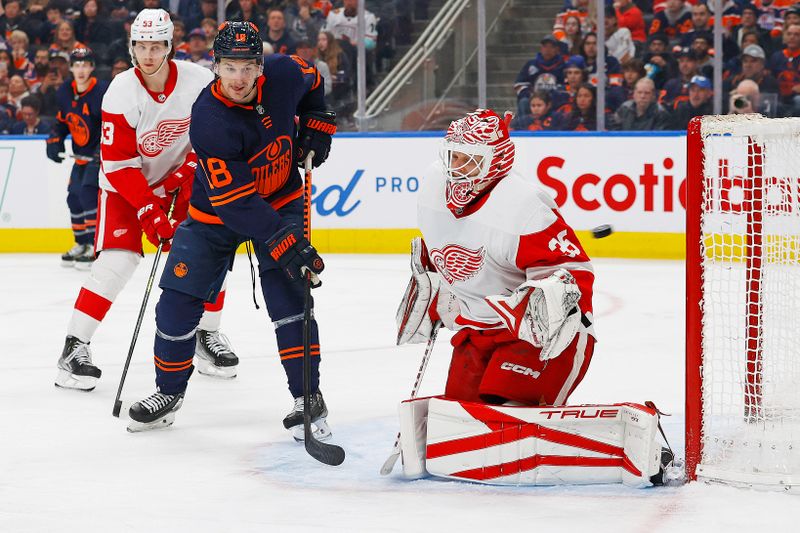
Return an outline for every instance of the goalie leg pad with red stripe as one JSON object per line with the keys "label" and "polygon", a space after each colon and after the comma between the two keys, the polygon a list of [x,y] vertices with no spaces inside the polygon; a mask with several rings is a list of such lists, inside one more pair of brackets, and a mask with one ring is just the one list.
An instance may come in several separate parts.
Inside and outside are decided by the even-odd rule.
{"label": "goalie leg pad with red stripe", "polygon": [[404,477],[408,479],[418,479],[428,475],[425,466],[426,441],[427,429],[428,405],[430,397],[414,398],[401,402],[399,407],[400,429],[400,446]]}
{"label": "goalie leg pad with red stripe", "polygon": [[480,483],[503,485],[546,485],[619,483],[638,488],[651,486],[650,477],[659,472],[661,448],[658,438],[658,416],[655,410],[635,403],[554,407],[528,407],[494,406],[478,403],[454,401],[436,397],[428,400],[425,470],[431,475]]}

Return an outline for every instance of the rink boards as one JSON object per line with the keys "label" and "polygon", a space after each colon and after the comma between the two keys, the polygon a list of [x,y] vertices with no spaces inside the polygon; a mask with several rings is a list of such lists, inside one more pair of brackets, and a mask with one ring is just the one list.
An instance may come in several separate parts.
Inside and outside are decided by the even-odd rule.
{"label": "rink boards", "polygon": [[[576,230],[591,257],[683,258],[684,253],[686,141],[682,132],[579,134],[515,133],[516,153],[515,170],[551,192],[566,219]],[[337,134],[328,163],[313,172],[312,221],[314,244],[323,252],[352,253],[403,253],[409,250],[409,241],[416,233],[416,198],[420,185],[438,158],[441,132],[405,133]],[[0,138],[0,252],[63,252],[72,243],[66,199],[66,188],[72,161],[58,165],[45,158],[45,137],[11,137]],[[590,229],[602,224],[612,224],[615,233],[604,239],[592,239]]]}

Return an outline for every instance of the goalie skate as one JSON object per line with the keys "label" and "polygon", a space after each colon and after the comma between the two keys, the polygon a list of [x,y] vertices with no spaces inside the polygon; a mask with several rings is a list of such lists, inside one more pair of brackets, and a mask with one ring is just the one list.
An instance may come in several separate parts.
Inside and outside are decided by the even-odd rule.
{"label": "goalie skate", "polygon": [[236,377],[239,359],[232,350],[230,343],[226,336],[218,331],[209,331],[198,329],[196,338],[195,363],[199,373],[208,376],[229,379]]}
{"label": "goalie skate", "polygon": [[58,372],[55,382],[56,387],[75,389],[89,392],[94,389],[98,380],[102,373],[100,369],[93,365],[89,345],[72,336],[67,336],[63,350],[58,362]]}
{"label": "goalie skate", "polygon": [[[311,426],[313,435],[316,440],[323,441],[328,440],[332,437],[332,433],[328,425],[326,420],[328,413],[326,405],[320,391],[311,394],[310,402],[311,404]],[[296,441],[301,442],[305,440],[303,414],[304,396],[296,397],[293,409],[283,420],[284,427],[292,432],[292,436]]]}
{"label": "goalie skate", "polygon": [[164,394],[160,392],[156,392],[147,398],[135,403],[130,407],[129,414],[131,422],[126,430],[132,433],[165,428],[170,426],[174,423],[175,413],[182,406],[184,393],[173,395]]}

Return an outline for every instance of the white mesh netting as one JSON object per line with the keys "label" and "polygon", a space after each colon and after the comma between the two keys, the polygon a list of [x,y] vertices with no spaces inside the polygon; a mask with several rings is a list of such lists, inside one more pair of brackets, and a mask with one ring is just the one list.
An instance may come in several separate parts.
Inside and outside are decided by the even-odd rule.
{"label": "white mesh netting", "polygon": [[701,219],[702,251],[702,407],[703,411],[702,448],[698,477],[736,483],[782,487],[800,484],[800,119],[766,119],[750,116],[704,118],[701,133],[703,139],[705,191]]}

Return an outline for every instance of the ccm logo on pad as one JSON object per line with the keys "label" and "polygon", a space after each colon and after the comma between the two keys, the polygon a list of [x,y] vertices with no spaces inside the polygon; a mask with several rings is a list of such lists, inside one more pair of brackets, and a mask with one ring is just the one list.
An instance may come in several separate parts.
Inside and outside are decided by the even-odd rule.
{"label": "ccm logo on pad", "polygon": [[503,362],[500,367],[502,370],[506,370],[521,374],[527,376],[532,376],[535,380],[540,376],[540,372],[531,369],[520,365],[509,362]]}

